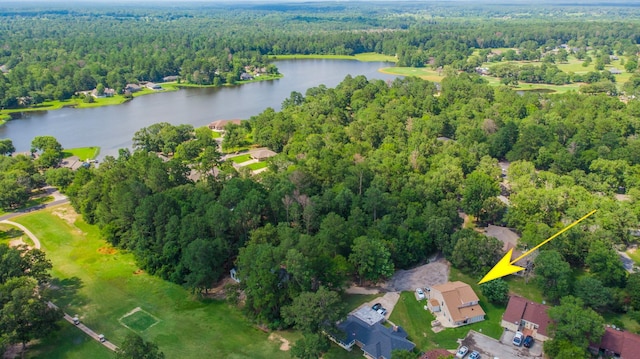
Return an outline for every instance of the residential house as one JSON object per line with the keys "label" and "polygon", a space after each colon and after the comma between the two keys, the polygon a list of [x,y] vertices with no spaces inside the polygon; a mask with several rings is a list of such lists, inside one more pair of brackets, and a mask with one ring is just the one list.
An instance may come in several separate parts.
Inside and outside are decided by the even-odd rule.
{"label": "residential house", "polygon": [[480,75],[485,76],[490,74],[490,72],[489,68],[483,67],[476,67],[475,69],[476,73]]}
{"label": "residential house", "polygon": [[622,71],[619,69],[613,67],[608,70],[611,74],[615,75],[620,74],[622,74]]}
{"label": "residential house", "polygon": [[432,311],[443,326],[456,327],[477,322],[484,320],[485,313],[479,304],[479,298],[468,284],[459,281],[433,286],[430,288],[427,304],[428,308]]}
{"label": "residential house", "polygon": [[268,149],[260,149],[260,150],[252,152],[250,154],[252,158],[259,161],[263,161],[269,158],[277,155],[277,153]]}
{"label": "residential house", "polygon": [[[502,250],[505,254],[512,250],[512,260],[521,256],[523,252],[516,249],[520,236],[512,230],[506,227],[491,225],[489,225],[484,232],[485,235],[489,237],[495,237],[503,243],[503,247]],[[535,252],[522,259],[513,264],[515,264],[526,269],[513,274],[517,275],[524,275],[532,270],[533,260],[539,253]],[[497,196],[503,203],[507,203],[510,201],[504,196]]]}
{"label": "residential house", "polygon": [[245,72],[240,75],[240,80],[244,81],[247,80],[252,80],[253,78],[253,76],[248,73]]}
{"label": "residential house", "polygon": [[102,94],[98,94],[98,90],[96,89],[95,89],[91,91],[91,95],[96,98],[109,97],[113,97],[115,94],[115,90],[111,88],[105,88]]}
{"label": "residential house", "polygon": [[410,351],[414,349],[415,344],[407,339],[408,335],[404,329],[399,326],[386,327],[381,324],[384,320],[384,316],[378,313],[368,306],[364,306],[354,313],[349,315],[346,320],[338,324],[338,328],[343,335],[342,339],[330,335],[330,339],[345,349],[351,351],[354,345],[362,349],[364,356],[371,359],[391,359],[392,350],[405,350]]}
{"label": "residential house", "polygon": [[614,357],[624,359],[638,358],[640,351],[640,335],[635,334],[617,329],[607,326],[604,334],[599,344],[591,344],[589,350],[596,355],[600,354],[606,357]]}
{"label": "residential house", "polygon": [[155,90],[162,90],[162,87],[158,84],[151,82],[147,82],[145,86],[150,89]]}
{"label": "residential house", "polygon": [[208,126],[211,130],[220,131],[224,131],[225,126],[230,123],[236,124],[237,125],[241,125],[242,121],[243,120],[237,119],[234,119],[230,120],[217,120],[213,122],[211,122]]}
{"label": "residential house", "polygon": [[527,335],[531,335],[535,339],[543,342],[549,339],[548,327],[552,322],[547,313],[548,307],[542,304],[534,302],[519,296],[513,295],[510,298],[502,319],[501,326],[510,331],[520,331]]}
{"label": "residential house", "polygon": [[127,92],[132,93],[137,92],[141,90],[141,86],[137,84],[127,84],[125,87],[125,92]]}

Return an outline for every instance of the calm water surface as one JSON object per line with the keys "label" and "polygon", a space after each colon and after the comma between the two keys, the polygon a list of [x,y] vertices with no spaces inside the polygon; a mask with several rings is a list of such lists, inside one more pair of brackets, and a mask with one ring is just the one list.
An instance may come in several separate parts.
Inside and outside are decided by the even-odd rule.
{"label": "calm water surface", "polygon": [[285,76],[277,80],[252,83],[234,87],[212,88],[191,88],[139,97],[122,105],[85,109],[74,109],[70,108],[37,113],[30,113],[21,119],[10,121],[4,126],[0,126],[0,138],[11,138],[17,151],[27,151],[33,138],[39,135],[50,135],[56,137],[64,148],[95,146],[101,147],[100,157],[107,155],[116,155],[119,148],[130,147],[133,134],[141,128],[159,122],[168,122],[174,124],[191,124],[197,128],[219,119],[245,119],[258,114],[269,107],[279,110],[282,102],[293,91],[304,93],[309,88],[323,84],[333,88],[349,74],[353,76],[364,75],[369,79],[392,79],[397,76],[382,74],[376,70],[392,65],[384,62],[365,62],[338,60],[289,60],[275,62],[279,69]]}

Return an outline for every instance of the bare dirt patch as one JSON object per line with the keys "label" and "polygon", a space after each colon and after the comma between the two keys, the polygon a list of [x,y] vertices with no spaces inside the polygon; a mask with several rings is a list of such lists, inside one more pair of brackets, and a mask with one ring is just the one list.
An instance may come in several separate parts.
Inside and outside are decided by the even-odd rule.
{"label": "bare dirt patch", "polygon": [[220,281],[213,287],[208,289],[206,293],[200,293],[207,298],[223,300],[226,299],[226,291],[227,285],[237,283],[230,277],[225,277]]}
{"label": "bare dirt patch", "polygon": [[72,208],[68,207],[64,207],[60,208],[55,209],[57,210],[52,211],[52,214],[55,215],[64,220],[68,223],[72,225],[74,224],[78,216],[78,215]]}
{"label": "bare dirt patch", "polygon": [[138,275],[143,273],[145,272],[141,269],[138,269],[132,273],[135,275]]}
{"label": "bare dirt patch", "polygon": [[98,249],[98,253],[103,254],[111,255],[117,253],[117,249],[116,249],[112,247],[108,247],[104,246],[106,247],[101,247]]}
{"label": "bare dirt patch", "polygon": [[286,351],[290,350],[290,343],[288,339],[284,338],[278,334],[274,333],[271,333],[268,338],[269,340],[274,341],[279,341],[281,342],[280,349],[282,351]]}
{"label": "bare dirt patch", "polygon": [[10,247],[17,247],[23,245],[28,246],[26,247],[30,248],[24,241],[22,237],[15,239],[10,241],[9,244]]}

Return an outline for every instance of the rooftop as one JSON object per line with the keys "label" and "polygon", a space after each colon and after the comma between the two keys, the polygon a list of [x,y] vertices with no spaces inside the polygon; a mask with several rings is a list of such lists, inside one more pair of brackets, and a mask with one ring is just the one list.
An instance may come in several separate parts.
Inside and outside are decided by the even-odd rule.
{"label": "rooftop", "polygon": [[547,313],[548,307],[542,304],[534,302],[522,297],[513,295],[510,298],[506,309],[503,315],[503,320],[516,324],[517,322],[519,325],[520,320],[524,320],[538,325],[537,332],[548,337],[548,326],[552,323]]}

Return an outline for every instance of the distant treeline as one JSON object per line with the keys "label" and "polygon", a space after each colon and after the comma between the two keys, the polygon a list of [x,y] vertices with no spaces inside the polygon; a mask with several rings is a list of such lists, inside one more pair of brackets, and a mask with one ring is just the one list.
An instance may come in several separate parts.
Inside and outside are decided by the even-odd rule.
{"label": "distant treeline", "polygon": [[[0,67],[0,107],[9,108],[33,105],[46,100],[62,100],[70,98],[78,91],[91,90],[99,85],[121,91],[128,82],[159,81],[165,76],[180,75],[183,81],[199,84],[218,85],[236,82],[247,67],[266,68],[268,64],[267,54],[352,54],[374,52],[398,56],[399,66],[446,66],[471,71],[478,59],[468,60],[474,49],[513,47],[534,58],[546,49],[566,43],[575,48],[605,48],[604,52],[636,56],[640,25],[636,20],[620,20],[615,8],[604,8],[603,18],[589,21],[552,17],[548,20],[533,17],[521,18],[521,13],[534,13],[530,7],[515,7],[505,10],[489,6],[480,8],[440,5],[429,7],[383,3],[370,6],[357,3],[340,5],[319,3],[312,5],[217,5],[194,7],[188,4],[170,8],[149,5],[137,7],[96,5],[81,9],[41,4],[33,8],[17,6],[2,8],[3,19],[0,29]],[[580,8],[550,7],[550,13],[570,13]],[[504,19],[504,14],[511,14],[512,19]],[[480,17],[489,14],[490,21]]]}

